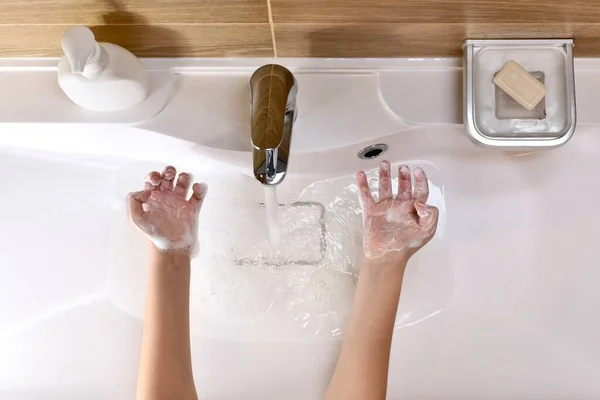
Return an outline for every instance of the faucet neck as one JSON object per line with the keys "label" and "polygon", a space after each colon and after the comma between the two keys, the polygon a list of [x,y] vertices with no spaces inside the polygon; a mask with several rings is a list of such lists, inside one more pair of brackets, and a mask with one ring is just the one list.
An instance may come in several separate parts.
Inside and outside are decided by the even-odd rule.
{"label": "faucet neck", "polygon": [[283,181],[287,169],[293,124],[296,114],[296,104],[297,84],[291,72],[280,65],[269,64],[259,68],[252,76],[250,80],[251,110],[251,138],[253,146],[253,167],[255,177],[262,183],[266,185],[275,185]]}

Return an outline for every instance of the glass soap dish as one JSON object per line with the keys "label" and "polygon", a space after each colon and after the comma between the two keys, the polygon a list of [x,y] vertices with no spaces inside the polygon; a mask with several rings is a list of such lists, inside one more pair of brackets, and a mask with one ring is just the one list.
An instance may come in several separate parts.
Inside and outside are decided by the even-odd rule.
{"label": "glass soap dish", "polygon": [[[467,40],[463,43],[464,65],[464,121],[468,135],[477,142],[486,146],[518,151],[555,148],[564,144],[573,136],[576,124],[575,88],[573,62],[573,40],[552,39],[548,40]],[[494,77],[509,60],[514,60],[537,79],[547,86],[548,91],[544,99],[531,111],[523,107],[492,82]]]}

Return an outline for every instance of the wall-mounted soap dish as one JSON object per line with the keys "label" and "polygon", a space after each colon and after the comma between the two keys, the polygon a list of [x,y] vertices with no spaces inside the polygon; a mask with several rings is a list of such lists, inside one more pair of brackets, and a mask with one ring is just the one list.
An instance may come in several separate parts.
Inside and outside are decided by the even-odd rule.
{"label": "wall-mounted soap dish", "polygon": [[[573,64],[573,40],[467,40],[463,43],[464,65],[464,121],[467,132],[476,142],[487,146],[510,150],[529,150],[554,148],[565,144],[573,135],[576,124],[575,88]],[[531,110],[524,108],[494,83],[494,77],[510,60],[515,61],[534,77],[547,87],[547,92],[544,98]]]}

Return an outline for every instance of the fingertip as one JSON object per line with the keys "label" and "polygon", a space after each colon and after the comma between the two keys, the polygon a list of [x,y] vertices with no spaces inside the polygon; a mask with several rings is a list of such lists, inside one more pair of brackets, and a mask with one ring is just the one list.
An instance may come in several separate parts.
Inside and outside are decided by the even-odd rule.
{"label": "fingertip", "polygon": [[149,184],[153,187],[157,187],[160,183],[161,179],[161,175],[160,173],[156,171],[152,171],[146,176],[145,183]]}
{"label": "fingertip", "polygon": [[159,189],[168,191],[173,190],[173,184],[175,177],[177,173],[176,168],[170,165],[166,167],[165,167],[162,173],[161,178]]}
{"label": "fingertip", "polygon": [[193,188],[194,195],[195,194],[199,196],[205,196],[208,190],[208,185],[204,183],[194,183]]}
{"label": "fingertip", "polygon": [[389,161],[388,160],[384,160],[380,162],[380,171],[386,172],[390,172],[391,168],[391,165]]}
{"label": "fingertip", "polygon": [[164,179],[171,180],[175,178],[176,174],[176,168],[173,166],[169,165],[165,167],[163,171],[163,175]]}
{"label": "fingertip", "polygon": [[185,172],[181,172],[178,176],[174,191],[180,194],[185,196],[187,193],[191,182],[193,178],[192,178],[191,174]]}
{"label": "fingertip", "polygon": [[414,171],[414,176],[415,184],[413,196],[416,200],[424,204],[426,203],[429,197],[429,184],[428,179],[426,174],[422,168],[417,167]]}
{"label": "fingertip", "polygon": [[379,170],[379,174],[380,180],[384,179],[389,180],[391,177],[391,165],[389,161],[383,160],[380,164]]}
{"label": "fingertip", "polygon": [[368,181],[366,173],[363,171],[359,171],[357,174],[357,182],[360,188],[368,187]]}
{"label": "fingertip", "polygon": [[202,205],[206,197],[208,190],[208,186],[204,183],[194,183],[192,186],[192,195],[189,201],[197,207],[197,211],[199,212]]}
{"label": "fingertip", "polygon": [[426,177],[425,173],[423,169],[419,167],[417,167],[416,169],[415,167],[414,173],[415,179],[418,181],[423,181]]}
{"label": "fingertip", "polygon": [[368,187],[368,179],[366,173],[363,171],[359,171],[357,174],[357,181],[359,185],[359,187],[364,188],[365,186]]}
{"label": "fingertip", "polygon": [[380,163],[379,176],[379,199],[384,200],[393,198],[391,178],[391,165],[389,161],[385,160]]}
{"label": "fingertip", "polygon": [[401,165],[399,168],[398,198],[401,200],[410,200],[412,196],[412,181],[410,173],[410,168],[406,165]]}
{"label": "fingertip", "polygon": [[359,171],[357,174],[357,180],[359,191],[359,197],[362,202],[363,207],[369,207],[374,201],[369,184],[366,173],[363,171]]}

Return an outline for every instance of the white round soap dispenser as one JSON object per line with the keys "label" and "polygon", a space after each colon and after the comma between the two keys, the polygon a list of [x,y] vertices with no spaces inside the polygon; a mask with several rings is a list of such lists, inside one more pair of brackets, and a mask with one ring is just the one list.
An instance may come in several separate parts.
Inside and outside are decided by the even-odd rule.
{"label": "white round soap dispenser", "polygon": [[124,48],[114,44],[96,42],[93,32],[89,28],[82,26],[75,26],[66,31],[62,37],[62,48],[65,55],[60,61],[58,67],[58,81],[59,85],[66,95],[75,103],[84,108],[95,111],[111,112],[125,110],[140,103],[146,99],[149,89],[147,72],[136,56]]}

